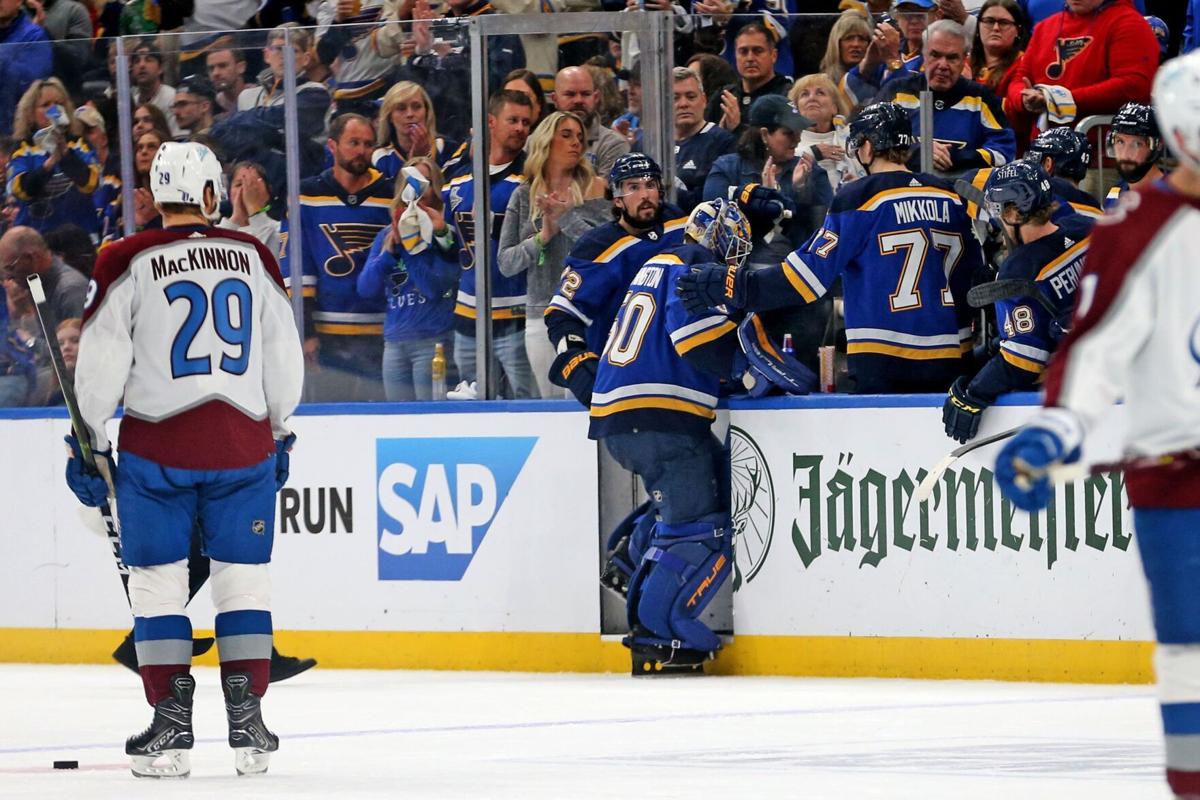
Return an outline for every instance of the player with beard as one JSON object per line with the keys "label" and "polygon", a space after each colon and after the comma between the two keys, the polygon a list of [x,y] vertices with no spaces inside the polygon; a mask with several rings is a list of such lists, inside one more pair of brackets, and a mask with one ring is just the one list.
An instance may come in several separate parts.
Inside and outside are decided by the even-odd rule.
{"label": "player with beard", "polygon": [[1106,143],[1106,155],[1115,161],[1122,180],[1109,191],[1104,204],[1106,210],[1116,205],[1121,194],[1127,190],[1145,188],[1163,177],[1164,173],[1160,166],[1165,153],[1164,144],[1153,110],[1148,104],[1129,102],[1122,106],[1113,118]]}
{"label": "player with beard", "polygon": [[597,227],[580,238],[567,256],[559,287],[545,313],[548,334],[558,354],[551,368],[550,381],[569,389],[584,406],[590,407],[598,357],[631,280],[649,258],[681,243],[687,214],[664,202],[661,167],[644,153],[632,152],[619,157],[609,174],[607,193],[612,201],[613,221]]}
{"label": "player with beard", "polygon": [[282,249],[280,261],[286,287],[292,292],[294,273],[300,272],[304,300],[304,348],[309,376],[307,400],[319,402],[384,400],[380,368],[383,346],[382,328],[386,309],[384,298],[361,298],[355,286],[377,232],[391,223],[392,188],[382,174],[371,167],[370,160],[376,143],[372,121],[358,114],[342,114],[332,121],[327,145],[335,165],[301,183],[299,192],[302,268],[295,270],[288,254],[287,233],[293,222],[285,220],[281,229]]}

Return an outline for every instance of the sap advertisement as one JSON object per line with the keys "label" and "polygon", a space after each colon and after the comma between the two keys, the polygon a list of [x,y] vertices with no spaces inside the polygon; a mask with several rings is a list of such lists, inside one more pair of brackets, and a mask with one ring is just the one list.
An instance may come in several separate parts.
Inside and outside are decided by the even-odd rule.
{"label": "sap advertisement", "polygon": [[[279,630],[595,632],[599,631],[597,445],[587,438],[587,416],[581,412],[510,412],[505,413],[387,414],[294,417],[297,442],[292,454],[290,482],[278,496],[272,569],[272,607]],[[11,568],[0,585],[0,627],[124,628],[130,614],[95,512],[81,508],[62,481],[65,447],[55,447],[67,430],[66,419],[0,420],[0,431],[31,458],[24,463],[6,459],[0,479],[29,501],[14,505],[6,521],[20,528],[0,537],[0,556]],[[208,590],[202,590],[190,607],[194,620],[212,619]]]}

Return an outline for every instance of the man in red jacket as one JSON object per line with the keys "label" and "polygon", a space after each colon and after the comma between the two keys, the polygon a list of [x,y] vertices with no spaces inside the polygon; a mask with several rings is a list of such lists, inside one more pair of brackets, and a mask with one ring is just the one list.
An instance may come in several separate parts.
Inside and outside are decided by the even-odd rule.
{"label": "man in red jacket", "polygon": [[1017,132],[1022,148],[1037,135],[1037,117],[1047,110],[1043,92],[1033,87],[1039,84],[1061,86],[1072,94],[1076,108],[1076,120],[1095,114],[1112,114],[1127,101],[1148,102],[1152,80],[1158,65],[1158,46],[1152,30],[1130,0],[1065,0],[1064,10],[1043,20],[1035,27],[1028,47],[1017,65],[1003,106]]}

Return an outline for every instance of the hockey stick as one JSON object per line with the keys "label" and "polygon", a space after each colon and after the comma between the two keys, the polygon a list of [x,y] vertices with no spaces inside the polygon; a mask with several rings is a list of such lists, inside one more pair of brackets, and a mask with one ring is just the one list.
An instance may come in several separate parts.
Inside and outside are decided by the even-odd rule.
{"label": "hockey stick", "polygon": [[[61,350],[56,337],[56,324],[53,313],[49,308],[41,280],[38,275],[31,274],[26,278],[34,303],[35,313],[51,354],[51,363],[61,390],[75,436],[79,442],[81,455],[86,465],[101,474],[109,488],[109,497],[113,498],[115,494],[112,477],[105,462],[96,460],[80,413],[72,382],[67,379],[67,373]],[[123,559],[118,522],[107,499],[99,508],[108,540],[126,598],[129,603],[129,571]],[[197,637],[192,642],[193,655],[200,655],[210,650],[214,641],[212,637]]]}
{"label": "hockey stick", "polygon": [[918,486],[912,498],[918,503],[928,500],[942,475],[952,464],[962,457],[984,446],[1012,437],[1021,430],[1020,426],[990,436],[967,443],[953,450],[942,459],[926,476]]}
{"label": "hockey stick", "polygon": [[1172,467],[1181,468],[1190,463],[1200,461],[1200,449],[1194,448],[1155,456],[1137,456],[1110,462],[1103,462],[1087,465],[1080,462],[1069,464],[1058,464],[1046,470],[1023,470],[1030,477],[1037,477],[1043,474],[1048,474],[1054,483],[1063,483],[1116,471],[1161,467]]}
{"label": "hockey stick", "polygon": [[[109,487],[109,498],[114,496],[113,483],[106,464],[101,469],[90,446],[90,439],[80,413],[72,382],[68,379],[62,352],[57,340],[53,313],[49,308],[40,277],[34,273],[26,278],[34,303],[36,315],[51,355],[51,363],[61,390],[75,436],[79,442],[81,455],[87,467],[100,473]],[[128,602],[129,598],[128,582],[130,574],[123,560],[117,521],[110,504],[107,499],[99,508],[104,524],[106,533]]]}
{"label": "hockey stick", "polygon": [[971,288],[967,296],[968,304],[975,308],[983,308],[991,305],[998,301],[1026,297],[1031,298],[1056,317],[1059,312],[1035,281],[1026,279],[1001,279],[980,284]]}

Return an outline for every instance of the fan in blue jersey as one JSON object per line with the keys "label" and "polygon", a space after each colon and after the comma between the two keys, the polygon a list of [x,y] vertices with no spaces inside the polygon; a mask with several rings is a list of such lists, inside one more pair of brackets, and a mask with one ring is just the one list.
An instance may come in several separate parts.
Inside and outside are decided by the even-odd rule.
{"label": "fan in blue jersey", "polygon": [[1023,160],[994,169],[984,190],[989,215],[1003,224],[1015,246],[999,269],[998,281],[1016,281],[1013,295],[995,302],[996,318],[1000,327],[999,348],[974,376],[960,376],[951,387],[943,407],[943,420],[947,435],[963,444],[977,434],[983,411],[1004,393],[1031,389],[1038,383],[1074,309],[1076,287],[1088,250],[1093,220],[1076,214],[1057,222],[1053,219],[1055,200],[1049,176],[1039,165]]}
{"label": "fan in blue jersey", "polygon": [[720,639],[698,618],[732,569],[732,546],[722,464],[727,455],[711,431],[721,377],[729,374],[737,343],[737,325],[725,313],[706,309],[693,314],[674,291],[676,279],[695,265],[716,262],[740,268],[750,251],[750,226],[735,204],[718,200],[699,204],[687,221],[685,243],[648,258],[630,283],[599,360],[592,403],[589,437],[600,440],[618,463],[640,476],[650,497],[655,522],[628,586],[627,603],[631,634],[624,641],[632,650],[634,675],[678,671],[697,672],[720,646]]}
{"label": "fan in blue jersey", "polygon": [[1123,105],[1114,116],[1106,141],[1106,156],[1114,160],[1121,179],[1107,194],[1104,204],[1106,210],[1116,205],[1122,192],[1148,186],[1163,177],[1162,162],[1165,155],[1165,144],[1151,106],[1142,103],[1130,102]]}
{"label": "fan in blue jersey", "polygon": [[309,377],[310,399],[322,401],[364,401],[385,399],[380,373],[386,305],[383,297],[361,298],[356,284],[377,234],[391,223],[391,188],[388,181],[369,164],[375,135],[370,120],[356,114],[343,114],[331,123],[329,145],[335,166],[301,182],[299,227],[302,232],[302,264],[293,264],[286,244],[288,231],[297,228],[296,220],[285,220],[281,231],[282,249],[280,265],[287,288],[295,292],[295,278],[299,274],[305,302],[305,354],[311,365],[314,361],[322,368]]}
{"label": "fan in blue jersey", "polygon": [[551,367],[550,381],[571,391],[582,404],[590,407],[597,359],[629,283],[648,258],[682,242],[686,217],[676,207],[664,204],[661,167],[644,153],[632,152],[618,158],[608,175],[608,190],[613,203],[613,221],[597,227],[581,237],[567,255],[560,283],[545,313],[548,335],[558,354]]}
{"label": "fan in blue jersey", "polygon": [[717,264],[699,266],[679,279],[678,290],[691,310],[721,306],[761,310],[813,302],[824,295],[837,277],[843,282],[848,360],[858,393],[943,392],[962,371],[963,354],[971,351],[971,311],[965,293],[983,260],[962,200],[938,177],[910,172],[905,165],[914,139],[908,114],[896,104],[880,103],[865,108],[850,123],[847,152],[861,163],[868,176],[840,187],[821,230],[777,267],[749,270]]}
{"label": "fan in blue jersey", "polygon": [[[498,261],[498,244],[509,201],[521,181],[525,158],[524,147],[532,126],[532,103],[524,93],[502,89],[491,97],[487,110],[490,219],[486,228],[491,256],[489,275],[493,346],[491,375],[506,377],[511,396],[523,399],[540,397],[525,347],[525,309],[527,298],[527,272],[507,277],[501,272]],[[455,360],[464,381],[455,392],[457,397],[476,396],[477,342],[476,333],[477,301],[477,274],[475,252],[478,221],[475,214],[476,187],[473,175],[468,173],[450,180],[443,191],[443,203],[460,245],[459,253],[462,270],[455,307]]]}

